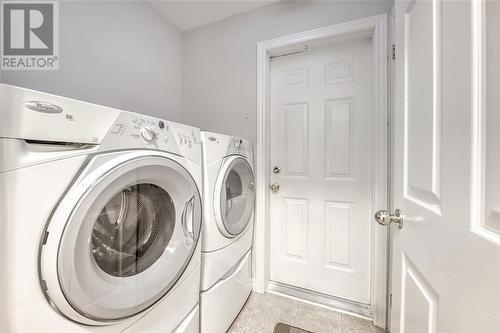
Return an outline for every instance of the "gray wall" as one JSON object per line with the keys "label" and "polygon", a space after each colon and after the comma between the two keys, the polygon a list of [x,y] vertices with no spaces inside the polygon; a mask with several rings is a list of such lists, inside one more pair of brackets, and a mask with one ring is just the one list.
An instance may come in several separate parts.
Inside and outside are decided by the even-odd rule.
{"label": "gray wall", "polygon": [[207,130],[239,136],[255,140],[256,134],[256,42],[360,18],[390,12],[393,1],[352,1],[284,1],[185,32],[184,39],[183,121],[187,123]]}
{"label": "gray wall", "polygon": [[59,11],[60,23],[60,62],[58,71],[3,71],[0,76],[3,82],[113,107],[179,121],[181,117],[182,65],[182,34],[142,1],[66,1],[60,3]]}

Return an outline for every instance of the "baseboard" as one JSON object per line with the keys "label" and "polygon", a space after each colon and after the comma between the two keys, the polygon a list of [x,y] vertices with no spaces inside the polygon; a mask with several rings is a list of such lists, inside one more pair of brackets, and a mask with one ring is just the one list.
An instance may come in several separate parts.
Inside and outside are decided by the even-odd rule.
{"label": "baseboard", "polygon": [[318,292],[286,284],[273,281],[269,281],[267,291],[285,295],[300,299],[309,302],[332,308],[339,311],[354,314],[371,320],[371,310],[369,305],[353,301],[338,297],[328,295]]}

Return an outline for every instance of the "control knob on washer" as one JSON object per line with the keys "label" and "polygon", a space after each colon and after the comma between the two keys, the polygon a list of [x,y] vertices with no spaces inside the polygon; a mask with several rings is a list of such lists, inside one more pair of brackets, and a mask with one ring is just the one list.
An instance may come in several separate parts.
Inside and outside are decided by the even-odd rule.
{"label": "control knob on washer", "polygon": [[148,126],[142,126],[141,131],[141,135],[144,140],[148,142],[152,142],[152,141],[156,140],[156,139],[158,135],[154,129],[152,127]]}

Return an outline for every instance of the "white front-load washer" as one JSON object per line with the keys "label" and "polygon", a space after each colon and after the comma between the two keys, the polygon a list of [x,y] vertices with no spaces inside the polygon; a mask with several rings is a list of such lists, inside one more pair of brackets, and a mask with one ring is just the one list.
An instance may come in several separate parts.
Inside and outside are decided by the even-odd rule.
{"label": "white front-load washer", "polygon": [[226,332],[246,301],[251,291],[251,277],[252,257],[251,252],[253,236],[253,215],[255,195],[254,190],[253,155],[251,142],[243,139],[215,133],[202,132],[203,170],[203,196],[204,200],[203,221],[201,302],[200,300],[201,318],[201,333],[219,333]]}
{"label": "white front-load washer", "polygon": [[7,85],[0,84],[0,256],[2,271],[0,283],[0,332],[199,332],[199,286],[201,267],[201,225],[202,217],[200,193],[202,178],[200,133],[198,129],[158,119]]}

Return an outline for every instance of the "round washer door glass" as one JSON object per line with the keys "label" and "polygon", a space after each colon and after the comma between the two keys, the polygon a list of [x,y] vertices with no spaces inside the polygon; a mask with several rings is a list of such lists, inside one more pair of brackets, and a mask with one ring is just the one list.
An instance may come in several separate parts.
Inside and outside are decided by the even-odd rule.
{"label": "round washer door glass", "polygon": [[220,191],[220,210],[223,227],[227,233],[231,236],[235,236],[239,234],[245,229],[249,222],[253,212],[255,196],[254,193],[254,176],[251,167],[246,159],[242,157],[233,157],[226,168]]}
{"label": "round washer door glass", "polygon": [[135,275],[151,267],[161,256],[169,244],[175,228],[175,206],[168,192],[159,186],[151,183],[141,183],[126,187],[107,202],[100,212],[90,212],[86,214],[96,216],[94,226],[92,231],[91,246],[93,256],[98,266],[106,273],[118,277],[126,277]]}
{"label": "round washer door glass", "polygon": [[183,273],[194,253],[201,227],[201,202],[197,186],[190,174],[178,163],[165,157],[146,156],[121,163],[100,177],[98,182],[90,186],[75,206],[66,224],[59,247],[57,267],[60,284],[65,297],[74,309],[87,318],[100,321],[114,321],[137,314],[153,304],[169,291]]}

